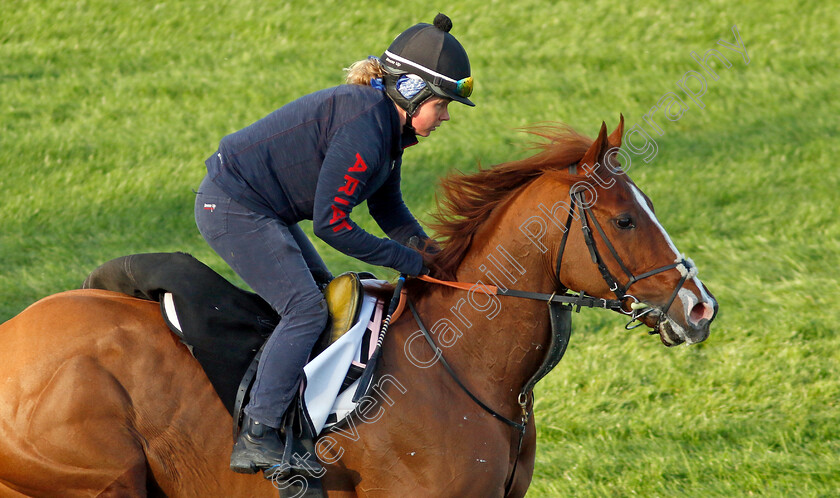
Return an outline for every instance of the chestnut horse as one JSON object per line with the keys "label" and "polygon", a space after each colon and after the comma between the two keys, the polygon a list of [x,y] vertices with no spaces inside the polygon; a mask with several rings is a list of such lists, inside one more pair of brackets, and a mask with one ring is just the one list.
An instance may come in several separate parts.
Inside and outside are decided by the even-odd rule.
{"label": "chestnut horse", "polygon": [[[229,471],[231,418],[188,349],[168,330],[155,303],[107,291],[77,290],[46,297],[0,327],[0,495],[5,496],[277,496],[274,484],[258,475],[242,475]],[[414,316],[406,312],[390,327],[371,400],[351,416],[349,422],[320,436],[315,450],[327,469],[321,480],[328,496],[524,496],[531,480],[537,443],[533,419],[529,412],[524,438],[470,398],[438,360],[444,358],[473,396],[502,416],[517,421],[523,412],[516,394],[542,363],[551,334],[546,302],[450,289],[414,280],[406,287],[419,317],[432,330],[438,353],[419,334]],[[646,305],[653,311],[639,318],[659,333],[665,345],[706,340],[718,305],[656,219],[650,202],[614,160],[623,132],[623,120],[609,138],[604,124],[594,142],[566,128],[536,132],[549,140],[535,156],[468,175],[452,176],[443,182],[445,199],[435,227],[444,242],[435,264],[437,276],[547,294],[570,289],[605,299],[621,298],[626,310]]]}

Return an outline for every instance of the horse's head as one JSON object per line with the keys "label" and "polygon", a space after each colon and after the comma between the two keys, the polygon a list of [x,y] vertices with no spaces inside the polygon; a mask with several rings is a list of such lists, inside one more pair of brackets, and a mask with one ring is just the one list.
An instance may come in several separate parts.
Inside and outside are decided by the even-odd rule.
{"label": "horse's head", "polygon": [[[620,152],[623,123],[623,115],[617,128],[609,137],[604,123],[597,138],[578,162],[566,170],[546,173],[554,187],[542,190],[553,197],[551,213],[555,220],[561,219],[567,228],[553,253],[559,267],[559,279],[562,286],[603,298],[620,299],[626,312],[657,332],[666,346],[701,342],[707,338],[718,307],[716,300],[697,276],[697,270],[692,261],[680,253],[655,215],[651,201],[631,180],[616,159]],[[624,155],[626,168],[629,156]]]}
{"label": "horse's head", "polygon": [[[532,132],[550,140],[540,145],[542,152],[528,158],[495,166],[470,175],[450,175],[441,182],[444,195],[437,223],[431,224],[445,243],[442,251],[433,258],[434,273],[445,280],[479,278],[489,268],[482,258],[503,242],[523,258],[522,265],[541,269],[528,275],[542,275],[542,281],[530,283],[548,289],[552,281],[559,290],[569,289],[605,299],[619,299],[625,312],[658,332],[664,344],[696,343],[706,339],[719,305],[698,277],[695,265],[679,252],[655,216],[650,200],[630,179],[617,160],[623,132],[623,115],[618,127],[609,137],[604,123],[595,142],[569,129],[537,128]],[[510,272],[500,270],[511,285],[518,282]],[[500,277],[487,274],[487,278],[498,286]],[[625,168],[629,169],[629,155],[625,155]]]}

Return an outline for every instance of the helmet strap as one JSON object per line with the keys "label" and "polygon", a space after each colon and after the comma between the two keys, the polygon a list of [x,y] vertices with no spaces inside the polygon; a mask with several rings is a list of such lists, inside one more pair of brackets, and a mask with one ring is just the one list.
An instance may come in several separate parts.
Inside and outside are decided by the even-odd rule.
{"label": "helmet strap", "polygon": [[407,115],[406,125],[411,127],[411,118],[425,101],[434,95],[428,84],[414,96],[410,99],[405,98],[397,89],[397,82],[400,76],[399,74],[387,73],[383,75],[383,81],[386,93],[399,107],[406,111]]}
{"label": "helmet strap", "polygon": [[412,116],[408,114],[406,114],[406,121],[404,126],[403,127],[403,133],[407,132],[412,134],[416,134],[416,130],[413,128],[412,121]]}

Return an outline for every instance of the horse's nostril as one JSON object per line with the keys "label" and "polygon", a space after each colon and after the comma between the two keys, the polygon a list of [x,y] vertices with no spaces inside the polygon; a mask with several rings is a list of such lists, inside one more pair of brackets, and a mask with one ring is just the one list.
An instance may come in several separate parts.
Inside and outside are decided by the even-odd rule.
{"label": "horse's nostril", "polygon": [[697,303],[691,310],[689,314],[689,320],[691,325],[697,325],[700,321],[704,319],[711,320],[714,315],[714,307],[707,303]]}

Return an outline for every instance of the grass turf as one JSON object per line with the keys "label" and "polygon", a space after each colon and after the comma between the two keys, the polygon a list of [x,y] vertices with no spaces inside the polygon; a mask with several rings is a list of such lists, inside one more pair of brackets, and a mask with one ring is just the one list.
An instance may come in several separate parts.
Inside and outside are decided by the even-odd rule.
{"label": "grass turf", "polygon": [[[456,35],[472,55],[476,108],[453,107],[452,119],[423,144],[406,151],[403,189],[408,205],[424,221],[434,209],[434,181],[452,169],[465,170],[522,157],[527,140],[516,128],[543,121],[564,121],[593,137],[603,119],[612,130],[620,113],[652,135],[659,151],[648,164],[635,155],[631,176],[654,201],[659,216],[679,248],[694,259],[722,307],[709,341],[690,348],[665,349],[642,333],[623,331],[619,318],[591,310],[575,317],[575,333],[565,359],[538,389],[539,452],[530,496],[589,495],[700,496],[830,496],[840,493],[838,349],[840,240],[836,194],[840,185],[831,160],[840,153],[835,44],[840,28],[829,4],[818,1],[680,4],[650,1],[627,3],[605,0],[579,4],[530,1],[492,2],[469,0],[448,8]],[[90,270],[110,258],[136,252],[184,250],[193,254],[236,283],[242,283],[203,242],[192,221],[193,190],[203,176],[203,160],[215,150],[218,140],[300,95],[342,82],[342,68],[370,54],[379,54],[399,31],[419,20],[429,22],[437,11],[421,5],[383,5],[373,2],[240,2],[11,1],[5,3],[0,28],[0,318],[6,320],[40,297],[78,286]],[[700,70],[690,52],[702,55],[714,47],[733,63],[707,82],[703,109],[680,93],[677,83],[689,70]],[[655,134],[643,117],[668,91],[682,96],[688,108],[678,121],[658,120],[663,134]],[[333,271],[370,269],[315,241]],[[732,25],[737,25],[750,61],[716,43],[720,39],[733,43]],[[364,227],[376,231],[371,221],[357,215]]]}

